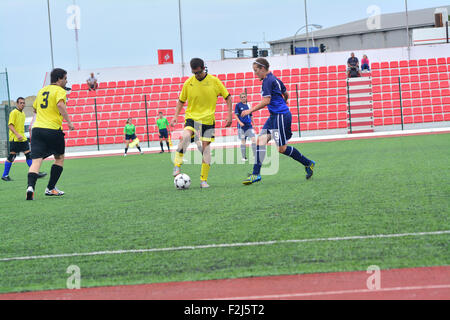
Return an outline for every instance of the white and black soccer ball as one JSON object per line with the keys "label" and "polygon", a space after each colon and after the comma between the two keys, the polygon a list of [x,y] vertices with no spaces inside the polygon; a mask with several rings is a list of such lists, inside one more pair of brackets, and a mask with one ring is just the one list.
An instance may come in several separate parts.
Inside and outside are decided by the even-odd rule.
{"label": "white and black soccer ball", "polygon": [[191,180],[189,176],[186,174],[178,174],[174,179],[174,184],[176,188],[180,190],[183,189],[187,189],[189,188],[191,184]]}

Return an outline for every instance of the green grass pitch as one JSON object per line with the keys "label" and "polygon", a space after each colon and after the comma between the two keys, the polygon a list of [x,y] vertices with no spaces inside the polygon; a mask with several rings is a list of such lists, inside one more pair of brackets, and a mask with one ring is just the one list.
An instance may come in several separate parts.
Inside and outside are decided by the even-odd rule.
{"label": "green grass pitch", "polygon": [[[142,249],[281,240],[442,231],[450,230],[450,134],[297,144],[300,151],[318,163],[312,180],[306,182],[304,168],[291,159],[281,155],[279,174],[263,177],[262,183],[244,187],[241,182],[251,170],[251,165],[213,165],[210,172],[210,190],[199,189],[200,165],[184,165],[182,171],[192,178],[190,190],[176,190],[173,185],[172,166],[169,154],[152,154],[66,160],[63,174],[57,186],[67,193],[63,198],[47,198],[43,195],[48,179],[38,180],[35,201],[25,201],[26,177],[26,163],[14,163],[10,174],[14,181],[7,183],[0,180],[0,259],[15,257],[114,250]],[[81,287],[289,274],[365,270],[371,265],[378,265],[381,269],[443,265],[450,265],[449,234],[426,236],[280,244],[257,246],[72,257],[17,261],[0,261],[0,292],[7,292],[66,288],[67,268],[76,264],[81,270]],[[50,172],[51,161],[45,161],[42,171]]]}

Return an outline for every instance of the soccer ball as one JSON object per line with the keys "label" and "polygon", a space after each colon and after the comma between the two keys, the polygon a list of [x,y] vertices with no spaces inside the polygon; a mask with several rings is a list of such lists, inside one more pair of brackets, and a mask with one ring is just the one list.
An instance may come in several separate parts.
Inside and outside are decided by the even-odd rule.
{"label": "soccer ball", "polygon": [[191,184],[191,180],[189,176],[186,174],[178,174],[174,179],[174,184],[176,188],[180,190],[183,189],[187,189],[189,188]]}

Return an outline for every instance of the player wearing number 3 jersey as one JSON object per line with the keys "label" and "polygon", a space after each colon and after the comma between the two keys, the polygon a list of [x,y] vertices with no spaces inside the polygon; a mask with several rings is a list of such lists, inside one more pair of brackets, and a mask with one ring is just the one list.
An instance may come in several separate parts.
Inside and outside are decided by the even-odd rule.
{"label": "player wearing number 3 jersey", "polygon": [[33,105],[34,110],[36,117],[31,134],[31,156],[33,161],[28,174],[28,184],[26,200],[34,200],[34,194],[36,182],[40,168],[44,159],[51,155],[55,156],[55,162],[52,167],[49,182],[45,191],[45,196],[61,196],[65,193],[57,189],[56,185],[62,173],[64,160],[65,146],[64,134],[62,130],[62,123],[63,119],[67,121],[70,130],[75,129],[66,110],[66,94],[65,87],[67,83],[67,71],[58,68],[51,71],[51,84],[41,89],[38,93]]}

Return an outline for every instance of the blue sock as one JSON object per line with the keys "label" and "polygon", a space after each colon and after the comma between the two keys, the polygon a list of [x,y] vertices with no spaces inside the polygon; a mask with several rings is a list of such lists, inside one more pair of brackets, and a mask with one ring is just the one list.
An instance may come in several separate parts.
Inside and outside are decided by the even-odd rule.
{"label": "blue sock", "polygon": [[311,160],[310,160],[301,154],[297,149],[290,146],[287,146],[286,151],[283,153],[287,156],[288,156],[301,163],[305,166],[310,166],[311,164]]}
{"label": "blue sock", "polygon": [[29,167],[32,165],[32,159],[27,159],[26,162]]}
{"label": "blue sock", "polygon": [[5,177],[9,175],[10,169],[12,165],[12,162],[6,161],[5,160],[5,165],[4,170],[3,177]]}
{"label": "blue sock", "polygon": [[253,175],[260,175],[261,168],[265,157],[266,151],[266,146],[261,146],[257,145],[256,148],[256,159],[253,170]]}

